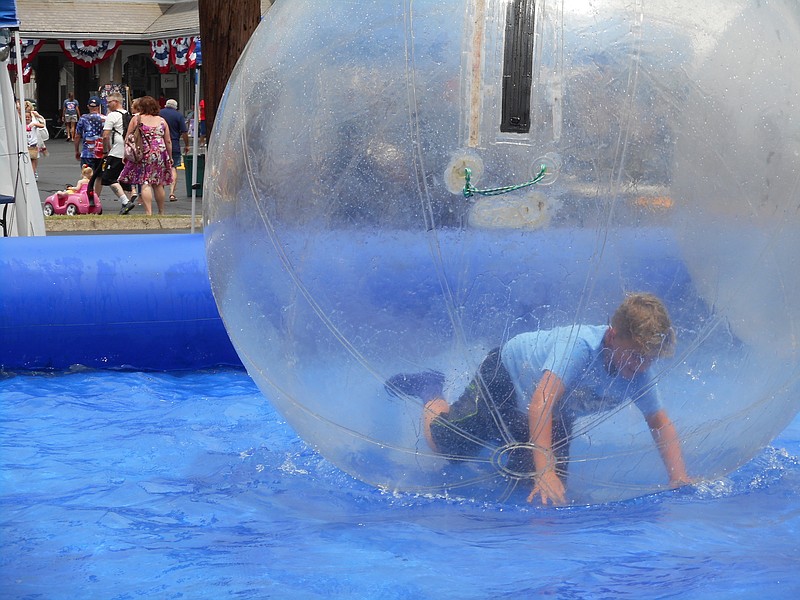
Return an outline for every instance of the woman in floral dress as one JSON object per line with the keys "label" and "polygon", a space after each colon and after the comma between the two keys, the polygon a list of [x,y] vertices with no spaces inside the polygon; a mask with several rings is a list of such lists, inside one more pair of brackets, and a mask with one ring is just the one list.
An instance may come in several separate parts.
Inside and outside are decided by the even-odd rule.
{"label": "woman in floral dress", "polygon": [[139,113],[131,120],[127,133],[132,133],[141,123],[141,132],[144,151],[142,160],[138,162],[126,162],[119,177],[120,182],[143,186],[141,197],[147,214],[152,215],[152,198],[155,196],[159,214],[164,214],[164,209],[166,196],[165,187],[172,183],[171,139],[168,125],[164,119],[159,116],[159,104],[152,96],[144,96],[138,100]]}

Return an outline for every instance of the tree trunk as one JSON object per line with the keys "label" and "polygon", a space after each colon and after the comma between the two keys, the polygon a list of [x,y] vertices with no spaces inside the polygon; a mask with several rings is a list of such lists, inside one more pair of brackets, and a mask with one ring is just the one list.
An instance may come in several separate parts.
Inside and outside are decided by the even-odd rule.
{"label": "tree trunk", "polygon": [[219,104],[229,77],[241,53],[259,22],[261,14],[261,0],[256,0],[198,0],[200,33],[202,48],[202,67],[201,82],[205,107],[207,135],[210,136]]}

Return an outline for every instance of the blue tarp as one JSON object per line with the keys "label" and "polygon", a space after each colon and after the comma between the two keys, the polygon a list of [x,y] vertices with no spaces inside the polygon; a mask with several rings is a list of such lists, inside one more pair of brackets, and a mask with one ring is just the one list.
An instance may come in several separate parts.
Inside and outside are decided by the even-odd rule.
{"label": "blue tarp", "polygon": [[17,14],[16,0],[0,0],[0,28],[19,29],[20,23]]}

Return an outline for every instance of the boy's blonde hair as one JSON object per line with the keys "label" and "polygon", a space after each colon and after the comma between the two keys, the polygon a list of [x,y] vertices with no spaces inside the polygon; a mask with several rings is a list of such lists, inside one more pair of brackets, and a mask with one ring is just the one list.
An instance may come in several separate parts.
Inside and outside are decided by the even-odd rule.
{"label": "boy's blonde hair", "polygon": [[676,342],[676,337],[666,307],[655,295],[647,293],[629,293],[611,318],[611,326],[621,336],[634,342],[642,354],[655,357],[667,357],[673,355]]}

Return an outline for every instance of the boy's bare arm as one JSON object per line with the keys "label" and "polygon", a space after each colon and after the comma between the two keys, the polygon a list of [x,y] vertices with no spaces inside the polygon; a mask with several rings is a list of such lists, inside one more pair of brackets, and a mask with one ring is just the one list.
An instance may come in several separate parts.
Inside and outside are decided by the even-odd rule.
{"label": "boy's bare arm", "polygon": [[645,418],[649,427],[652,435],[668,473],[670,485],[676,487],[692,483],[692,479],[687,474],[679,438],[676,430],[666,411],[662,409]]}
{"label": "boy's bare arm", "polygon": [[566,503],[565,491],[563,483],[556,473],[554,456],[552,450],[553,408],[564,394],[564,386],[560,378],[549,371],[545,371],[532,396],[529,408],[529,428],[530,442],[535,446],[534,455],[534,464],[537,474],[534,487],[527,501],[532,502],[539,494],[543,505],[550,501],[554,504],[562,504]]}

